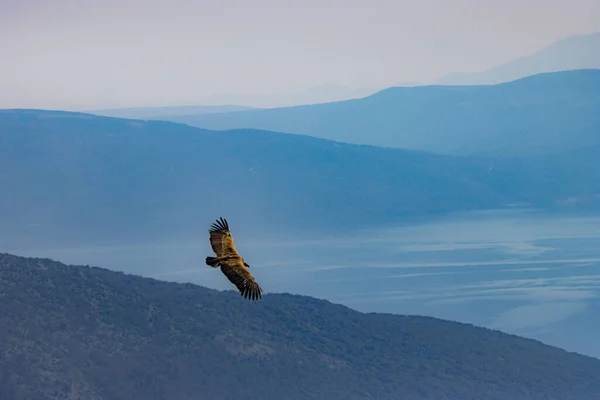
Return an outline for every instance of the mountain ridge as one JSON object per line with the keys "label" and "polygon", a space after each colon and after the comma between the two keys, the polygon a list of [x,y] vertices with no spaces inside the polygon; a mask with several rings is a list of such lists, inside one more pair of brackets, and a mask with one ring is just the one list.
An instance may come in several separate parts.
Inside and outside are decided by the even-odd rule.
{"label": "mountain ridge", "polygon": [[0,391],[14,399],[57,399],[69,396],[116,400],[137,397],[149,399],[170,398],[175,400],[249,397],[269,399],[364,399],[383,398],[460,400],[479,399],[552,400],[564,399],[591,400],[600,389],[600,360],[545,345],[537,341],[470,325],[427,317],[358,312],[344,306],[304,296],[268,293],[257,303],[246,302],[233,291],[222,292],[194,285],[159,281],[95,267],[67,265],[46,258],[26,258],[0,252],[0,296],[4,305],[0,310],[0,358]]}
{"label": "mountain ridge", "polygon": [[[570,198],[586,198],[594,208],[596,182],[600,182],[600,169],[596,167],[600,147],[558,157],[542,156],[538,158],[493,158],[438,155],[426,152],[341,143],[307,136],[254,130],[209,131],[171,122],[134,120],[104,117],[81,113],[24,110],[0,111],[0,186],[12,196],[0,196],[0,241],[14,245],[56,240],[64,244],[79,240],[130,240],[197,235],[195,221],[210,221],[216,215],[228,215],[244,225],[259,227],[263,234],[273,230],[286,231],[335,231],[383,224],[392,225],[408,218],[430,216],[459,211],[502,208],[517,202],[546,209],[571,207],[562,204]],[[218,194],[207,195],[212,188],[218,188]]]}
{"label": "mountain ridge", "polygon": [[392,87],[363,98],[322,104],[243,111],[220,114],[172,117],[168,120],[208,129],[221,130],[245,128],[300,134],[349,143],[408,149],[455,155],[528,155],[557,153],[565,149],[576,149],[600,143],[596,133],[600,127],[600,114],[593,111],[600,108],[600,68],[564,72],[544,73],[494,85],[458,86],[433,85],[410,87]]}
{"label": "mountain ridge", "polygon": [[[226,133],[203,130],[185,125],[159,121],[143,121],[102,117],[80,113],[20,110],[0,112],[0,171],[14,171],[0,174],[0,186],[14,195],[0,198],[0,206],[5,240],[14,242],[33,241],[38,234],[48,238],[56,235],[59,226],[74,233],[85,226],[84,235],[101,228],[121,234],[129,232],[136,237],[150,232],[197,231],[191,221],[224,214],[248,224],[265,227],[292,225],[296,229],[342,229],[350,223],[373,220],[382,222],[392,212],[399,216],[422,215],[424,209],[434,212],[483,204],[500,205],[504,199],[478,182],[488,164],[416,152],[351,145],[304,136],[251,130],[233,130]],[[453,205],[442,199],[447,191],[457,191],[457,200]],[[206,188],[220,187],[219,196],[206,196]]]}

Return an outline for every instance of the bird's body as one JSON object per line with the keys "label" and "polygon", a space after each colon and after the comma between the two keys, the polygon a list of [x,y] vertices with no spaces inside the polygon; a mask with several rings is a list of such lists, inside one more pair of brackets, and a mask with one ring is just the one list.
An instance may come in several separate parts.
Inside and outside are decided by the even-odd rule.
{"label": "bird's body", "polygon": [[221,218],[209,228],[210,242],[211,246],[217,257],[206,257],[206,264],[214,268],[220,267],[223,273],[237,288],[240,292],[241,296],[251,300],[257,300],[262,298],[262,289],[258,284],[249,270],[250,267],[238,253],[235,247],[233,238],[230,231],[226,219]]}

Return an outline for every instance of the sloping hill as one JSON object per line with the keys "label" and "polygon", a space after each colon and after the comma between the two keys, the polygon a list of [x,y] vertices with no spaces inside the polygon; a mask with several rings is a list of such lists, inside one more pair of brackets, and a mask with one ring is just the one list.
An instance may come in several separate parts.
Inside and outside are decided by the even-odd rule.
{"label": "sloping hill", "polygon": [[57,242],[64,246],[74,241],[103,239],[115,242],[134,237],[139,240],[195,234],[217,215],[226,215],[244,225],[266,230],[278,226],[280,231],[298,231],[302,229],[336,229],[392,222],[406,217],[451,211],[496,207],[521,199],[518,195],[506,195],[490,186],[489,162],[390,149],[344,144],[302,136],[250,130],[212,132],[173,123],[154,121],[146,122],[73,113],[26,110],[0,111],[0,188],[11,195],[0,196],[0,242],[13,243]]}
{"label": "sloping hill", "polygon": [[461,154],[524,155],[551,153],[600,144],[600,69],[541,74],[492,86],[436,86],[392,87],[365,98],[317,105],[244,111],[207,115],[195,115],[174,117],[169,120],[209,129],[251,128],[310,135],[316,137],[353,143],[423,150],[442,153]]}
{"label": "sloping hill", "polygon": [[479,85],[494,84],[519,79],[527,76],[541,73],[583,69],[600,69],[600,32],[591,34],[571,36],[560,40],[534,53],[499,65],[484,71],[476,73],[457,73],[446,75],[434,83],[442,85]]}
{"label": "sloping hill", "polygon": [[64,265],[47,259],[23,258],[0,253],[0,391],[2,398],[36,400],[74,398],[117,399],[283,399],[403,399],[467,400],[471,399],[558,400],[568,399],[591,400],[600,392],[600,360],[571,353],[530,340],[468,325],[424,317],[360,313],[339,305],[307,297],[268,293],[261,302],[246,302],[233,292],[220,292],[188,284],[168,283],[94,268]]}
{"label": "sloping hill", "polygon": [[125,240],[144,240],[188,238],[219,215],[226,215],[244,226],[252,226],[254,234],[273,232],[299,233],[303,230],[331,231],[394,224],[407,218],[427,216],[449,212],[503,207],[512,203],[524,203],[543,208],[563,207],[567,199],[577,199],[568,206],[598,208],[600,200],[600,146],[553,156],[520,157],[491,159],[447,156],[412,151],[346,144],[303,136],[251,130],[220,132],[208,131],[170,122],[117,119],[77,113],[29,110],[0,110],[0,219],[0,245],[6,248],[12,245],[30,246],[59,244],[63,246],[101,241],[119,243]]}

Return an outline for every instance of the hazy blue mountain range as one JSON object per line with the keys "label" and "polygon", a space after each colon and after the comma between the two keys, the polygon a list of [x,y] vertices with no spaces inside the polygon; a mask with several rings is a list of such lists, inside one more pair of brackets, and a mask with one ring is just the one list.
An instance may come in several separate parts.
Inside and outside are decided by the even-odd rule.
{"label": "hazy blue mountain range", "polygon": [[221,292],[190,284],[169,283],[90,267],[66,265],[47,259],[26,258],[0,253],[0,392],[3,398],[41,400],[73,398],[118,399],[282,399],[332,399],[472,400],[484,398],[490,400],[593,400],[600,391],[600,360],[572,353],[531,340],[469,325],[425,317],[356,312],[343,306],[309,297],[284,294],[267,294],[260,302],[252,303],[243,300],[233,291]]}
{"label": "hazy blue mountain range", "polygon": [[363,97],[374,93],[383,88],[379,87],[369,87],[355,88],[332,84],[325,84],[315,87],[311,87],[301,91],[288,93],[239,94],[234,93],[211,95],[200,100],[205,104],[238,104],[261,108],[270,107],[281,107],[331,102]]}
{"label": "hazy blue mountain range", "polygon": [[213,132],[169,122],[128,120],[75,113],[31,110],[0,110],[0,186],[4,192],[0,199],[0,240],[17,243],[53,240],[63,244],[79,240],[117,240],[124,237],[149,238],[194,233],[204,229],[200,224],[222,214],[248,225],[267,230],[275,226],[290,226],[287,230],[318,229],[333,230],[394,223],[403,219],[456,211],[504,207],[513,203],[528,203],[535,207],[551,208],[562,205],[571,197],[579,201],[573,204],[596,207],[600,176],[598,149],[589,148],[581,152],[554,157],[490,159],[435,155],[422,152],[346,144],[303,136],[252,130]]}
{"label": "hazy blue mountain range", "polygon": [[[225,94],[213,95],[197,100],[204,105],[173,106],[155,107],[132,107],[82,111],[97,115],[138,119],[166,119],[183,115],[197,115],[246,110],[268,107],[280,107],[322,103],[358,98],[373,94],[383,88],[351,88],[338,85],[329,84],[306,89],[300,92],[275,94]],[[238,105],[222,105],[224,104],[240,104]]]}
{"label": "hazy blue mountain range", "polygon": [[448,154],[525,155],[551,153],[600,144],[600,69],[539,74],[511,82],[487,86],[437,86],[395,87],[384,90],[366,98],[323,104],[296,107],[243,111],[206,115],[174,116],[170,120],[208,129],[227,129],[250,128],[309,135],[322,138],[352,143],[423,150]]}
{"label": "hazy blue mountain range", "polygon": [[334,229],[413,216],[472,208],[501,206],[513,199],[486,185],[488,162],[455,158],[414,152],[344,144],[303,136],[248,130],[213,132],[169,122],[120,119],[75,113],[28,110],[0,111],[0,186],[8,195],[0,197],[1,230],[13,241],[18,237],[28,241],[36,240],[36,231],[55,238],[68,233],[73,239],[100,235],[118,240],[117,236],[166,235],[174,231],[190,233],[205,229],[199,223],[223,214],[259,227],[290,225],[294,230],[311,227]]}
{"label": "hazy blue mountain range", "polygon": [[591,34],[571,36],[560,40],[530,55],[506,62],[487,70],[475,73],[456,73],[448,74],[433,83],[442,85],[484,85],[511,81],[531,75],[548,72],[552,72],[583,69],[600,69],[600,32]]}
{"label": "hazy blue mountain range", "polygon": [[217,106],[195,105],[177,106],[153,107],[137,107],[97,110],[88,111],[88,113],[103,116],[138,119],[161,119],[183,115],[198,114],[206,114],[226,112],[246,110],[252,109],[252,107],[229,105]]}

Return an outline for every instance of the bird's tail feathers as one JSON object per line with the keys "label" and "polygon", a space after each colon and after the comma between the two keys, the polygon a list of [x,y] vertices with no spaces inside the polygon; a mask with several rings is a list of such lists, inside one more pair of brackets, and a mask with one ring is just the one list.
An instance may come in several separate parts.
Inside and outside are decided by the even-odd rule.
{"label": "bird's tail feathers", "polygon": [[216,268],[218,265],[218,261],[216,257],[212,257],[208,256],[207,258],[206,256],[206,264],[214,268]]}

